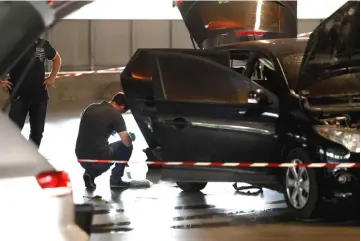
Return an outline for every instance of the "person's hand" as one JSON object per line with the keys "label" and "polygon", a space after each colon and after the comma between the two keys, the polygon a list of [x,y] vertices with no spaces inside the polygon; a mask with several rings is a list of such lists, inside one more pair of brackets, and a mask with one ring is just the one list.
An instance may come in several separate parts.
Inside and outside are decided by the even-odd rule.
{"label": "person's hand", "polygon": [[56,77],[48,76],[50,77],[48,77],[44,80],[44,84],[47,88],[51,87],[55,87],[55,83]]}
{"label": "person's hand", "polygon": [[7,81],[3,80],[5,81],[0,81],[0,88],[5,88],[3,89],[11,90],[12,88],[12,83],[8,81]]}
{"label": "person's hand", "polygon": [[131,138],[133,142],[136,140],[136,137],[134,133],[130,132],[128,133],[130,138]]}

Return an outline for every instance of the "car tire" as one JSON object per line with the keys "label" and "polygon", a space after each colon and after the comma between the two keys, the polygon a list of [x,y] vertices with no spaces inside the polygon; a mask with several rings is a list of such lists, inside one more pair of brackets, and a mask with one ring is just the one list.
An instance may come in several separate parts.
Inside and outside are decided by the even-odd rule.
{"label": "car tire", "polygon": [[[286,203],[290,210],[297,218],[304,219],[318,218],[321,211],[322,199],[320,194],[318,181],[315,169],[302,167],[297,168],[293,167],[287,167],[282,173],[282,178],[283,190],[285,198]],[[311,163],[308,154],[301,148],[297,148],[290,151],[285,161],[287,163]],[[299,175],[296,178],[295,175]]]}
{"label": "car tire", "polygon": [[198,192],[202,190],[206,187],[207,183],[207,182],[196,183],[194,182],[176,182],[177,185],[182,191],[187,192]]}

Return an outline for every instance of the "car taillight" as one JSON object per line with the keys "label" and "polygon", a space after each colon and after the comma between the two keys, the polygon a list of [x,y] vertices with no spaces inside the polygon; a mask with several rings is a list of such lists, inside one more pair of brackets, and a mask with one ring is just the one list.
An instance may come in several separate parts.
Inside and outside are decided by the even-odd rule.
{"label": "car taillight", "polygon": [[36,178],[38,183],[44,191],[48,193],[51,197],[52,196],[58,197],[68,195],[72,193],[72,191],[70,179],[67,173],[63,171],[51,171],[47,172],[43,172],[37,175]]}

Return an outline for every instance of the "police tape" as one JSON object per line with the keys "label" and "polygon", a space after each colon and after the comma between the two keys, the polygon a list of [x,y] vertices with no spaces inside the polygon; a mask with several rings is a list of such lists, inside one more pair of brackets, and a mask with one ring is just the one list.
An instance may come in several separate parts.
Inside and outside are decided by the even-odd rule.
{"label": "police tape", "polygon": [[74,77],[84,75],[98,74],[109,73],[121,73],[124,69],[126,67],[115,67],[117,68],[112,68],[101,70],[89,71],[85,71],[71,72],[59,73],[57,76],[57,78],[72,77]]}
{"label": "police tape", "polygon": [[[239,162],[177,162],[155,161],[145,161],[144,163],[148,165],[169,166],[198,166],[229,167],[263,167],[278,168],[295,167],[318,168],[360,168],[360,163],[263,163],[259,162],[255,163]],[[95,163],[102,164],[100,163],[117,164],[136,164],[140,162],[128,161],[106,160],[96,160],[82,159],[78,159],[78,162],[89,163]]]}

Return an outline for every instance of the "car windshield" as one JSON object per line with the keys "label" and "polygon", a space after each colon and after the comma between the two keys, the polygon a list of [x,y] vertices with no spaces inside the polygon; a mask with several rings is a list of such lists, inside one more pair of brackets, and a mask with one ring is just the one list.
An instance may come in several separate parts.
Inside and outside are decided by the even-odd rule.
{"label": "car windshield", "polygon": [[[359,63],[356,67],[355,63],[349,60],[343,61],[336,61],[338,64],[331,64],[323,62],[322,64],[313,64],[312,69],[310,69],[308,76],[314,77],[314,81],[308,81],[307,87],[300,93],[308,98],[337,97],[342,96],[359,95],[360,91],[360,84]],[[304,53],[295,53],[279,57],[283,70],[289,83],[291,89],[295,90],[297,87],[301,65],[303,59]]]}

